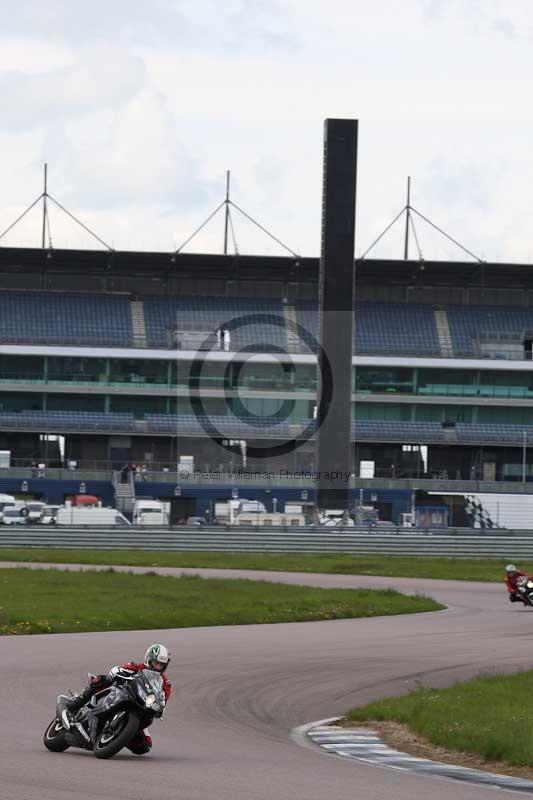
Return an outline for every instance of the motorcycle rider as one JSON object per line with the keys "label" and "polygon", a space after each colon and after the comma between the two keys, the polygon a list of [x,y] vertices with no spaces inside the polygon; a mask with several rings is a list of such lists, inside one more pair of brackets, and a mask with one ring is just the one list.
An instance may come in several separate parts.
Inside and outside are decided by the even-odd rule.
{"label": "motorcycle rider", "polygon": [[520,577],[529,577],[526,573],[519,571],[513,563],[506,566],[506,572],[505,583],[509,596],[510,602],[523,602],[522,598],[517,593],[517,582]]}
{"label": "motorcycle rider", "polygon": [[[66,700],[65,704],[69,714],[73,717],[96,693],[118,681],[123,680],[143,669],[151,669],[161,674],[166,701],[168,702],[172,691],[171,684],[166,675],[164,674],[171,660],[169,651],[163,644],[157,643],[151,645],[146,651],[143,662],[130,661],[112,668],[107,674],[97,675],[92,675],[88,685],[80,694]],[[141,755],[149,752],[152,746],[152,738],[146,731],[140,730],[137,736],[129,742],[128,748],[135,754]]]}

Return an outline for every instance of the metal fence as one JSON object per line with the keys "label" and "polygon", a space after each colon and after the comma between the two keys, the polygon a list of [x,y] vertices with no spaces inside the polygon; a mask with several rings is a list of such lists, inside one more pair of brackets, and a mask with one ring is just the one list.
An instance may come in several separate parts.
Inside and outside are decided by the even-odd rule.
{"label": "metal fence", "polygon": [[92,550],[137,549],[152,551],[186,551],[258,553],[333,553],[460,557],[490,557],[512,560],[523,558],[533,558],[533,531],[474,531],[467,529],[437,530],[390,529],[386,533],[355,529],[337,529],[333,531],[284,529],[259,530],[209,528],[195,529],[135,531],[118,529],[72,528],[52,529],[35,528],[0,530],[0,560],[2,548],[76,548]]}
{"label": "metal fence", "polygon": [[[292,471],[293,477],[275,473],[271,476],[266,472],[252,468],[246,470],[239,468],[229,472],[221,471],[204,472],[198,469],[188,474],[183,469],[178,477],[176,471],[158,471],[151,468],[135,477],[135,485],[146,483],[166,483],[174,487],[178,485],[191,488],[215,482],[220,486],[226,485],[235,486],[245,483],[249,487],[267,488],[272,490],[284,487],[309,490],[316,487],[313,471],[298,468]],[[533,480],[529,471],[526,483],[518,480],[471,480],[441,477],[410,476],[359,478],[352,475],[350,482],[350,489],[387,490],[422,490],[442,493],[495,494],[533,495]],[[39,479],[79,481],[112,481],[112,462],[106,462],[109,468],[105,470],[99,466],[93,468],[89,466],[99,462],[84,462],[85,466],[77,469],[55,468],[47,467],[43,470],[26,466],[0,467],[0,479]],[[295,477],[301,473],[305,477]],[[35,485],[31,491],[37,490]]]}

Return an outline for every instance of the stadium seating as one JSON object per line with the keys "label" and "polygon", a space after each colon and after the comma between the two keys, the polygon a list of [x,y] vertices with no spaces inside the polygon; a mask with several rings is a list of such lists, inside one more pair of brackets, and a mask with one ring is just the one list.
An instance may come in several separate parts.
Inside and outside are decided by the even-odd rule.
{"label": "stadium seating", "polygon": [[287,351],[287,341],[281,301],[259,298],[236,298],[197,296],[184,296],[172,297],[150,296],[144,299],[144,315],[148,346],[156,348],[173,346],[172,333],[177,330],[213,332],[221,328],[227,328],[230,333],[230,350],[237,350],[244,347],[267,352],[273,349],[280,348]]}
{"label": "stadium seating", "polygon": [[[175,414],[146,414],[143,419],[136,419],[133,413],[121,412],[112,413],[81,411],[47,411],[27,410],[18,412],[0,412],[0,429],[37,430],[42,432],[71,431],[118,432],[145,433],[190,436],[205,436],[207,432],[217,436],[247,440],[254,439],[291,440],[309,427],[314,434],[315,420],[309,419],[277,421],[269,417],[257,417],[241,419],[234,416],[213,415],[205,419],[205,427],[195,415]],[[417,422],[358,420],[352,423],[352,437],[354,441],[419,443],[449,443],[452,436],[454,443],[467,444],[492,443],[522,445],[525,430],[527,445],[533,444],[533,426],[506,424],[487,424],[457,423],[450,429],[443,428],[440,422]]]}
{"label": "stadium seating", "polygon": [[533,330],[533,310],[489,307],[484,308],[476,307],[448,307],[447,312],[448,321],[455,356],[473,356],[478,355],[477,341],[480,336],[498,336],[514,334],[520,338],[524,332]]}
{"label": "stadium seating", "polygon": [[352,422],[352,436],[355,440],[386,441],[397,441],[415,444],[426,441],[434,442],[445,441],[445,432],[439,422],[413,422],[391,421],[365,421]]}
{"label": "stadium seating", "polygon": [[132,345],[132,332],[128,297],[124,295],[25,291],[0,291],[0,342],[8,343],[55,344],[60,343],[128,347]]}
{"label": "stadium seating", "polygon": [[[281,300],[267,298],[200,296],[148,296],[143,299],[146,346],[154,348],[171,348],[175,346],[175,331],[211,333],[211,345],[215,331],[226,327],[230,333],[230,350],[248,349],[265,352],[279,350],[304,353],[316,349],[311,339],[318,338],[318,309],[315,301],[297,301],[284,307]],[[130,301],[127,295],[67,292],[11,291],[2,290],[0,294],[0,343],[67,344],[102,346],[133,347]],[[354,343],[355,352],[363,354],[383,354],[441,356],[442,352],[435,321],[435,309],[432,305],[366,302],[356,304]],[[480,355],[480,340],[515,338],[519,348],[525,332],[533,331],[533,310],[511,308],[450,306],[445,309],[451,338],[453,355],[469,357]],[[338,312],[338,323],[342,325],[342,313]],[[301,329],[308,332],[310,337],[301,334]]]}
{"label": "stadium seating", "polygon": [[157,433],[165,433],[181,435],[203,435],[212,430],[214,436],[218,432],[223,436],[246,439],[251,437],[264,438],[289,438],[300,431],[303,423],[297,423],[297,431],[285,420],[277,423],[271,418],[254,417],[250,419],[241,420],[234,416],[213,415],[206,417],[204,425],[195,415],[179,415],[147,414],[146,419],[149,432]]}
{"label": "stadium seating", "polygon": [[206,435],[206,429],[209,424],[222,436],[241,438],[290,438],[297,435],[308,424],[309,420],[292,424],[284,420],[277,422],[272,418],[253,417],[241,420],[233,416],[213,415],[206,419],[205,428],[195,415],[154,414],[146,414],[143,419],[136,419],[133,413],[123,412],[109,413],[99,412],[54,410],[48,411],[26,410],[18,412],[0,412],[0,429],[37,430],[44,432],[67,431],[113,431],[183,435]]}
{"label": "stadium seating", "polygon": [[358,421],[352,424],[352,437],[356,440],[385,441],[395,441],[413,444],[424,443],[449,443],[452,438],[454,443],[465,444],[497,444],[522,445],[525,431],[527,445],[533,444],[533,426],[514,424],[498,424],[456,423],[454,427],[446,429],[438,422],[404,422],[382,421]]}
{"label": "stadium seating", "polygon": [[[434,317],[433,306],[398,304],[372,303],[356,303],[354,334],[354,347],[356,353],[403,354],[440,356],[440,347]],[[300,301],[295,304],[297,321],[314,336],[318,337],[318,312],[316,304],[309,301]],[[340,326],[342,323],[342,312],[338,316]]]}
{"label": "stadium seating", "polygon": [[509,444],[522,445],[524,438],[524,431],[526,434],[526,442],[529,446],[533,441],[533,426],[514,424],[475,424],[457,423],[456,428],[459,441],[466,444],[486,444],[494,443],[498,444],[504,441]]}
{"label": "stadium seating", "polygon": [[82,430],[114,431],[112,430],[129,431],[135,429],[135,420],[133,414],[127,413],[107,413],[101,412],[52,410],[48,411],[26,410],[18,412],[0,412],[0,428],[33,429],[38,429],[44,432],[53,432],[57,430],[73,431]]}
{"label": "stadium seating", "polygon": [[363,353],[368,352],[397,353],[406,353],[425,355],[440,355],[440,347],[434,317],[434,311],[431,306],[398,304],[360,303],[356,307],[355,334],[355,344],[356,352]]}
{"label": "stadium seating", "polygon": [[[230,330],[230,350],[309,352],[316,347],[309,342],[318,337],[318,309],[315,301],[296,301],[285,308],[280,300],[265,298],[200,296],[147,296],[143,300],[147,347],[174,348],[176,330],[212,334],[222,327]],[[133,347],[130,301],[127,295],[65,292],[0,291],[0,343],[69,344]],[[354,335],[354,351],[363,354],[394,354],[438,356],[442,354],[436,327],[434,309],[432,305],[366,302],[356,304]],[[511,308],[450,306],[446,310],[454,356],[479,356],[479,338],[515,336],[519,342],[525,331],[533,331],[533,310]],[[311,336],[307,339],[295,326],[291,326],[291,319]],[[338,313],[338,322],[342,326],[342,312]]]}

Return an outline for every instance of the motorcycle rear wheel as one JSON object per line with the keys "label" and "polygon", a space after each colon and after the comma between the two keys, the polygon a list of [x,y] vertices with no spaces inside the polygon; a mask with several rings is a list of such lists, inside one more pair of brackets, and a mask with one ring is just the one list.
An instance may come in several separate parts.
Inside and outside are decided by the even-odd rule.
{"label": "motorcycle rear wheel", "polygon": [[137,732],[140,724],[138,716],[133,713],[129,713],[124,716],[123,724],[120,725],[116,733],[110,737],[110,733],[108,729],[110,720],[104,727],[96,739],[94,746],[94,754],[97,758],[106,759],[112,757],[121,749],[127,745]]}
{"label": "motorcycle rear wheel", "polygon": [[64,752],[70,745],[66,742],[65,735],[65,731],[60,721],[56,718],[54,718],[49,725],[44,733],[43,740],[44,746],[49,750],[53,752]]}

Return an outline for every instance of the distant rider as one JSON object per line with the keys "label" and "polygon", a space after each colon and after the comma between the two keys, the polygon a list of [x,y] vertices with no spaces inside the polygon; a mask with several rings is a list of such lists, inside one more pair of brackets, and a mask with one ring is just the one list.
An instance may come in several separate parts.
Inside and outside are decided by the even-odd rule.
{"label": "distant rider", "polygon": [[510,602],[523,602],[521,597],[517,593],[517,583],[520,577],[529,577],[526,573],[520,572],[514,564],[510,564],[506,566],[506,572],[505,583],[509,596]]}
{"label": "distant rider", "polygon": [[[171,683],[164,674],[170,662],[170,654],[167,648],[161,644],[153,644],[146,651],[143,662],[132,661],[114,667],[106,674],[92,676],[88,686],[80,694],[68,699],[65,703],[69,713],[73,716],[98,692],[105,688],[130,676],[143,669],[151,669],[161,674],[166,701],[168,702],[171,694]],[[146,731],[140,730],[137,736],[129,742],[128,748],[135,754],[140,755],[149,752],[152,746],[152,738]]]}

